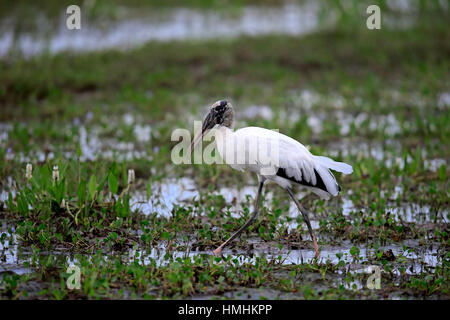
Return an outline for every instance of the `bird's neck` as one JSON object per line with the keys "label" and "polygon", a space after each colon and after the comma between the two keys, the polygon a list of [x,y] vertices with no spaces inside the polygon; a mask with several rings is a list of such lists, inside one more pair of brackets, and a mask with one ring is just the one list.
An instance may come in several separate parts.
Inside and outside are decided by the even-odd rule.
{"label": "bird's neck", "polygon": [[231,137],[234,134],[231,128],[228,127],[223,125],[219,125],[221,126],[217,126],[215,130],[215,140],[219,145],[223,145],[224,144],[226,139]]}
{"label": "bird's neck", "polygon": [[228,126],[222,125],[220,125],[216,127],[217,132],[220,134],[228,134],[233,133],[232,130],[232,128]]}
{"label": "bird's neck", "polygon": [[227,149],[229,150],[227,151],[234,150],[234,148],[227,148],[226,149],[226,145],[234,140],[234,133],[229,127],[221,125],[216,128],[215,133],[215,141],[217,149],[217,150],[222,159],[226,160],[228,158],[226,153]]}

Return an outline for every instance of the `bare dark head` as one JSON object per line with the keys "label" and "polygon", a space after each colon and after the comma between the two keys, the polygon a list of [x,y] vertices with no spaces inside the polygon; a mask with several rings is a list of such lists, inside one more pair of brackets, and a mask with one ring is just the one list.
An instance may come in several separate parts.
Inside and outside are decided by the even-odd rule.
{"label": "bare dark head", "polygon": [[231,103],[226,100],[218,100],[211,106],[209,111],[203,121],[202,130],[198,134],[193,140],[191,146],[191,151],[195,147],[196,143],[211,129],[215,127],[216,125],[221,126],[225,126],[231,128],[233,124],[234,112]]}
{"label": "bare dark head", "polygon": [[224,126],[231,128],[232,127],[234,114],[232,105],[226,100],[219,100],[214,103],[210,108],[209,112],[206,116],[203,122],[203,129],[206,130],[213,128],[215,125]]}

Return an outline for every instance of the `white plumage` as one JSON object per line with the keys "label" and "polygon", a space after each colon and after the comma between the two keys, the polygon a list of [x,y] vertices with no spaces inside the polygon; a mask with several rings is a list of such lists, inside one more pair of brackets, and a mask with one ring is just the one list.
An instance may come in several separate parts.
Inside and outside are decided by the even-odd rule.
{"label": "white plumage", "polygon": [[[330,169],[350,175],[353,171],[351,166],[342,162],[337,162],[327,157],[314,155],[301,143],[285,135],[275,131],[257,127],[246,127],[233,132],[229,127],[221,126],[216,129],[215,136],[218,152],[225,162],[233,168],[242,171],[247,170],[253,172],[266,179],[271,180],[286,189],[296,183],[310,190],[322,198],[328,199],[330,195],[335,196],[339,193],[339,187],[335,178]],[[266,153],[270,162],[263,163],[257,159]],[[273,168],[272,174],[266,174],[260,169],[269,167]],[[323,185],[319,183],[318,179],[322,181]],[[282,172],[283,176],[276,174]]]}

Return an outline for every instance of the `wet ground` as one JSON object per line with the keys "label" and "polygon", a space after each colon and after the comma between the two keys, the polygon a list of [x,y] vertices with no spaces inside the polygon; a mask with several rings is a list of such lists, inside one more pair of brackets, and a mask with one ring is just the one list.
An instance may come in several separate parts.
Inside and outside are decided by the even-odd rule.
{"label": "wet ground", "polygon": [[[204,7],[161,7],[137,8],[118,5],[93,9],[100,18],[90,19],[75,36],[65,29],[62,16],[38,15],[53,29],[26,31],[16,24],[22,13],[1,20],[0,51],[1,83],[6,90],[0,90],[0,296],[14,299],[141,298],[240,299],[449,299],[449,205],[448,188],[450,83],[447,50],[450,37],[446,9],[420,8],[418,2],[406,1],[398,8],[390,2],[386,8],[386,27],[377,34],[358,27],[365,11],[358,10],[353,21],[336,7],[323,17],[323,7],[315,2],[305,1],[260,7],[238,5],[232,9]],[[336,175],[343,192],[326,202],[297,187],[296,196],[310,212],[311,223],[318,239],[321,255],[317,260],[303,219],[282,189],[271,183],[264,189],[262,210],[256,222],[217,258],[211,252],[250,217],[256,192],[256,178],[221,165],[176,165],[171,162],[171,132],[176,128],[193,129],[193,120],[201,120],[210,103],[226,96],[236,108],[236,128],[253,125],[279,130],[307,145],[314,154],[326,155],[354,165],[352,176]],[[82,289],[70,289],[66,284],[70,264],[81,268]],[[26,164],[32,164],[31,177],[26,175]],[[58,166],[58,179],[54,180],[54,166]],[[130,182],[130,170],[134,170],[136,179]],[[114,19],[102,16],[113,12]]]}

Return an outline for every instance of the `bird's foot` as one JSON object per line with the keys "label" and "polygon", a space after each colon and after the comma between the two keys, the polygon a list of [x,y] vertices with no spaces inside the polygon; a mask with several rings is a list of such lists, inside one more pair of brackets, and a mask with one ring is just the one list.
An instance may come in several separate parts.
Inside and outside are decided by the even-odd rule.
{"label": "bird's foot", "polygon": [[222,249],[223,248],[219,247],[213,251],[213,254],[216,255],[220,255],[222,251]]}

